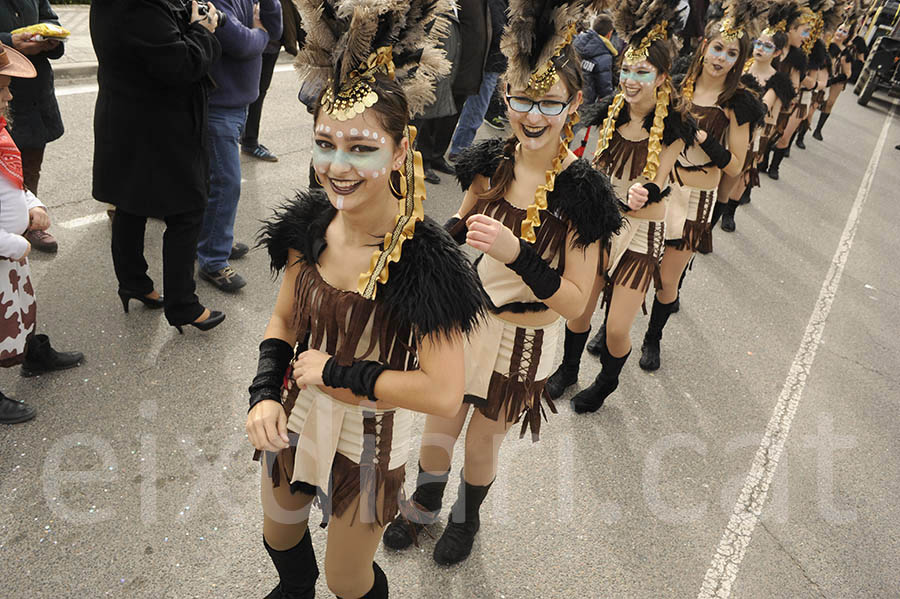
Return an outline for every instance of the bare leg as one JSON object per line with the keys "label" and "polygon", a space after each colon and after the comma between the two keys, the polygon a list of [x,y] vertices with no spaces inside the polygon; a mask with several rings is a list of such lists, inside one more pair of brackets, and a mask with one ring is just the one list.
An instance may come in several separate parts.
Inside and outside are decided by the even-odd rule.
{"label": "bare leg", "polygon": [[500,447],[507,432],[513,423],[507,423],[502,413],[497,421],[489,419],[476,410],[473,414],[466,432],[465,447],[465,480],[472,485],[485,486],[492,482],[496,476]]}
{"label": "bare leg", "polygon": [[444,473],[450,470],[454,447],[465,423],[470,406],[469,404],[464,403],[457,414],[451,418],[445,418],[429,415],[426,419],[420,450],[419,462],[424,471],[432,473]]}
{"label": "bare leg", "polygon": [[630,333],[635,319],[644,301],[646,293],[639,290],[634,290],[627,286],[616,284],[613,288],[609,314],[607,319],[606,338],[607,350],[612,357],[618,358],[627,355],[631,350]]}
{"label": "bare leg", "polygon": [[269,468],[266,457],[262,462],[261,489],[261,499],[264,515],[263,532],[267,543],[274,549],[281,552],[297,545],[306,533],[311,503],[314,496],[302,493],[290,493],[290,482],[282,480],[279,486],[275,487],[269,474]]}
{"label": "bare leg", "polygon": [[659,301],[664,304],[671,304],[678,298],[678,283],[689,262],[694,253],[689,250],[679,250],[672,247],[666,247],[660,267],[662,285],[662,289],[657,290],[656,296]]}
{"label": "bare leg", "polygon": [[[368,522],[361,522],[359,518],[359,498],[346,509],[342,517],[332,517],[329,522],[325,564],[326,581],[331,592],[344,599],[355,599],[367,594],[376,582],[373,567],[374,557],[382,536],[383,528]],[[377,512],[381,511],[384,499],[382,491],[377,500]]]}

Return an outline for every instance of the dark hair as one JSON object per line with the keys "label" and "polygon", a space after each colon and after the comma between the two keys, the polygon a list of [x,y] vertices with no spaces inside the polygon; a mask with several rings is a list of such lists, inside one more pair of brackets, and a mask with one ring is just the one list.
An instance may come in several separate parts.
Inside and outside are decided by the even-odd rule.
{"label": "dark hair", "polygon": [[[500,163],[491,178],[491,188],[482,194],[479,199],[489,201],[495,201],[504,197],[514,178],[514,163],[512,159],[518,141],[514,133],[506,141],[503,147],[504,158]],[[561,55],[553,58],[552,60],[560,81],[566,88],[570,95],[574,96],[583,86],[583,80],[580,57],[574,48],[574,44],[568,44]]]}
{"label": "dark hair", "polygon": [[[740,80],[744,66],[749,57],[752,46],[750,36],[745,31],[738,40],[739,44],[739,51],[737,59],[727,74],[721,91],[717,99],[717,104],[723,104],[731,98],[740,85]],[[717,21],[708,24],[705,30],[705,39],[695,52],[692,62],[685,77],[685,82],[695,82],[702,68],[702,60],[709,43],[721,35],[719,29],[721,22]]]}
{"label": "dark hair", "polygon": [[[376,114],[381,125],[394,141],[398,145],[403,137],[409,121],[409,111],[408,102],[402,88],[397,82],[381,74],[375,76],[374,81],[369,84],[377,94],[378,100],[370,109]],[[322,106],[323,91],[319,96],[313,112],[314,124],[318,119]]]}
{"label": "dark hair", "polygon": [[607,13],[601,13],[593,20],[592,29],[598,34],[606,37],[613,31],[613,20]]}

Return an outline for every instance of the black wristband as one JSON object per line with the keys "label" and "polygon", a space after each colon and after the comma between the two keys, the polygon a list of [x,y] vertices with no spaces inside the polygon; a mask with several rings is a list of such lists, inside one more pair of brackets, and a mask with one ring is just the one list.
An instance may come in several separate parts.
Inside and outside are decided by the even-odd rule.
{"label": "black wristband", "polygon": [[260,344],[259,349],[258,371],[248,390],[250,394],[249,405],[250,409],[262,401],[267,400],[280,401],[281,390],[286,371],[290,364],[294,351],[290,344],[280,339],[274,338],[264,339]]}
{"label": "black wristband", "polygon": [[454,216],[445,221],[444,228],[446,230],[458,245],[462,245],[466,243],[467,227],[465,223],[459,224],[462,220],[458,217]]}
{"label": "black wristband", "polygon": [[322,373],[323,382],[326,386],[334,388],[345,388],[350,390],[356,395],[366,397],[373,402],[377,401],[374,391],[377,379],[387,368],[384,364],[375,361],[365,360],[355,361],[349,366],[340,366],[332,356],[326,363]]}
{"label": "black wristband", "polygon": [[520,251],[518,257],[511,263],[506,265],[521,277],[523,281],[533,292],[538,299],[543,300],[553,296],[561,285],[561,275],[542,259],[530,244],[520,239]]}
{"label": "black wristband", "polygon": [[710,158],[715,166],[722,169],[730,163],[732,156],[730,152],[712,136],[708,135],[707,136],[706,140],[699,145]]}
{"label": "black wristband", "polygon": [[832,85],[846,82],[849,78],[843,73],[833,77],[827,82],[830,87]]}

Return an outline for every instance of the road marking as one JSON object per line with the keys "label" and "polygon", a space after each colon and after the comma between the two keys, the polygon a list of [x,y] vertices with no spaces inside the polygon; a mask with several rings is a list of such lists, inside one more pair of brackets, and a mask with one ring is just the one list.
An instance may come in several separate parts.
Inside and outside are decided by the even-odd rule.
{"label": "road marking", "polygon": [[58,223],[58,226],[68,229],[73,229],[78,228],[108,219],[107,213],[105,211],[76,218]]}
{"label": "road marking", "polygon": [[63,86],[55,88],[55,95],[58,97],[90,93],[96,93],[98,90],[98,84],[84,84],[82,85]]}
{"label": "road marking", "polygon": [[786,380],[728,524],[713,557],[698,594],[698,599],[723,599],[729,597],[754,530],[766,501],[769,488],[783,450],[815,357],[858,226],[861,211],[868,197],[895,110],[895,103],[889,111],[850,212],[842,235]]}

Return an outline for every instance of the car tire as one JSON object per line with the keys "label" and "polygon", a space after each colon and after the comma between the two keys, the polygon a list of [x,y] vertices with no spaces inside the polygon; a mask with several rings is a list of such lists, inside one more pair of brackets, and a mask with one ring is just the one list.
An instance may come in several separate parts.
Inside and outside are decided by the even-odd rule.
{"label": "car tire", "polygon": [[870,72],[865,80],[861,75],[857,87],[862,83],[861,90],[857,99],[857,103],[862,106],[866,106],[877,88],[878,82],[878,77],[876,73]]}

